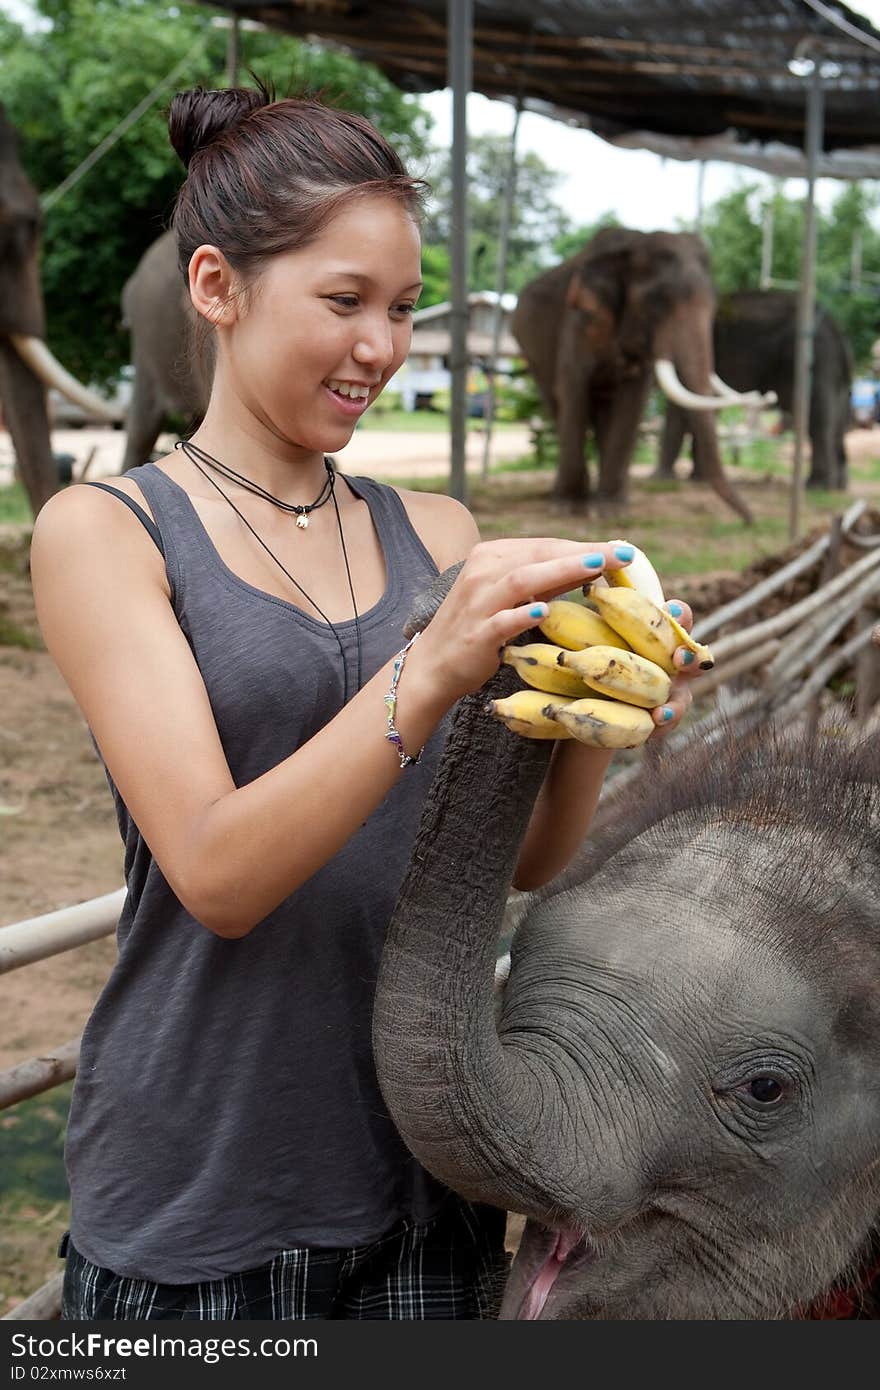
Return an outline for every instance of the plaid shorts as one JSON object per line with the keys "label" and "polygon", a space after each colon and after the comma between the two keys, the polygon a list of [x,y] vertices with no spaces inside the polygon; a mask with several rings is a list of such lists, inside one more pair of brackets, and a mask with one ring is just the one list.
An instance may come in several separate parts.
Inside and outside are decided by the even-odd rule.
{"label": "plaid shorts", "polygon": [[86,1260],[65,1236],[59,1252],[66,1257],[61,1317],[66,1320],[272,1320],[339,1319],[378,1320],[489,1319],[496,1317],[510,1261],[504,1247],[506,1213],[449,1196],[437,1217],[422,1225],[405,1220],[371,1244],[342,1249],[302,1248],[282,1251],[267,1265],[214,1280],[186,1285],[163,1285],[146,1280],[119,1276]]}

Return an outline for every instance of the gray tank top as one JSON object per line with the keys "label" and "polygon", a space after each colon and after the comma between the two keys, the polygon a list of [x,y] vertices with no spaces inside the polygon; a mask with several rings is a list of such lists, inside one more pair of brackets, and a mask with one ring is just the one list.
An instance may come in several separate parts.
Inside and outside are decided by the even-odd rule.
{"label": "gray tank top", "polygon": [[[435,1213],[445,1192],[408,1154],[387,1113],[374,1074],[370,1033],[373,997],[383,940],[446,732],[445,722],[432,738],[419,765],[409,768],[375,812],[337,855],[243,939],[223,940],[193,920],[172,892],[108,775],[125,847],[126,898],[118,926],[118,960],[86,1026],[71,1108],[66,1150],[74,1246],[89,1259],[122,1275],[175,1284],[214,1278],[265,1264],[282,1250],[304,1246],[339,1248],[372,1241],[404,1216],[423,1221]],[[339,648],[330,629],[295,606],[247,584],[224,564],[184,490],[151,463],[129,471],[149,502],[163,543],[174,611],[201,670],[233,779],[238,787],[265,773],[313,736],[342,707],[343,681]],[[360,477],[345,481],[368,504],[385,556],[387,584],[380,602],[360,616],[365,682],[402,646],[402,629],[416,595],[438,572],[393,489]],[[337,624],[354,689],[356,659],[354,620]]]}

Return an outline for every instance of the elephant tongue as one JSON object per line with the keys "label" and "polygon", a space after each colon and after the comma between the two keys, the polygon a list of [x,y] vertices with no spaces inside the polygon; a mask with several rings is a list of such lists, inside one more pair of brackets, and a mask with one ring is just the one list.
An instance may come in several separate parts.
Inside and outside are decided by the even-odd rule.
{"label": "elephant tongue", "polygon": [[518,1320],[534,1320],[539,1318],[548,1296],[571,1251],[581,1242],[582,1237],[574,1232],[561,1232],[558,1236],[555,1244],[526,1294],[517,1316]]}

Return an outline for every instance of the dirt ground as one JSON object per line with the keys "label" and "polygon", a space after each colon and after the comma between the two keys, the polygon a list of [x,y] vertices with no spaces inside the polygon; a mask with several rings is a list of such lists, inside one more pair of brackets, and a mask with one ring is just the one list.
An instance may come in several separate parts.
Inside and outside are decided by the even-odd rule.
{"label": "dirt ground", "polygon": [[[8,524],[0,527],[0,926],[109,892],[122,884],[122,847],[105,778],[80,714],[47,653],[41,647],[27,572],[28,531]],[[4,975],[0,987],[0,1068],[7,1067],[78,1035],[112,964],[115,943],[110,938]],[[585,534],[584,519],[562,511],[549,497],[550,474],[502,474],[489,493],[476,493],[471,503],[484,534]],[[731,518],[718,499],[704,488],[653,491],[636,477],[627,514],[601,521],[603,534],[625,534],[651,552],[651,537],[681,525],[684,505],[696,534],[711,523],[720,536]],[[731,585],[743,588],[742,561],[719,540],[715,552],[718,563],[707,565],[700,577],[664,575],[668,591],[690,598],[699,614],[730,596]],[[784,480],[753,475],[736,479],[759,518],[750,559],[766,555],[772,544],[761,546],[762,526],[784,515],[788,503]],[[47,1244],[64,1215],[53,1210],[39,1218],[47,1223],[35,1267],[53,1272],[52,1259]],[[880,432],[852,436],[851,454],[872,459],[880,457]],[[827,524],[827,517],[852,499],[837,497],[810,513],[807,528]],[[0,1269],[0,1313],[20,1296],[19,1281],[5,1282]],[[857,482],[851,492],[880,506],[880,483]],[[347,469],[389,476],[378,460]],[[422,439],[401,450],[399,435],[394,444],[412,472],[413,450]],[[15,1122],[12,1111],[0,1116],[0,1131]],[[729,535],[740,536],[743,528],[730,524]]]}

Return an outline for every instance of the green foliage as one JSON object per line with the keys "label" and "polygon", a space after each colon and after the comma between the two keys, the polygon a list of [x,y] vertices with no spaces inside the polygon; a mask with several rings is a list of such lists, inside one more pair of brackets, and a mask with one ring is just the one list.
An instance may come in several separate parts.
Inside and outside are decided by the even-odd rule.
{"label": "green foliage", "polygon": [[423,288],[419,297],[418,307],[423,308],[449,301],[451,297],[451,273],[449,249],[447,245],[433,244],[425,244],[422,251],[422,270]]}
{"label": "green foliage", "polygon": [[552,245],[554,261],[563,261],[583,249],[590,240],[600,231],[608,227],[621,226],[620,221],[616,214],[610,210],[601,214],[595,222],[564,231],[555,238]]}
{"label": "green foliage", "polygon": [[[211,28],[211,10],[156,0],[39,0],[38,10],[53,23],[47,31],[26,33],[5,18],[0,25],[0,100],[21,135],[22,158],[28,174],[43,196],[59,185],[152,89],[183,63],[174,84],[68,193],[46,211],[42,272],[50,345],[65,365],[83,380],[108,383],[129,358],[128,336],[121,327],[119,301],[122,286],[146,248],[166,226],[184,172],[167,139],[166,113],[173,90],[195,85],[225,86],[226,30]],[[376,69],[341,53],[273,33],[241,31],[241,82],[250,86],[249,70],[275,81],[280,95],[306,90],[371,117],[408,163],[425,164],[430,118],[415,99],[402,93]]]}
{"label": "green foliage", "polygon": [[[833,314],[850,340],[857,363],[868,362],[872,342],[880,335],[880,232],[872,219],[880,203],[880,197],[866,185],[855,183],[844,186],[827,212],[817,211],[817,293],[819,302]],[[795,289],[800,280],[804,223],[803,200],[785,198],[777,187],[771,194],[762,194],[756,185],[744,185],[714,204],[705,215],[702,234],[710,249],[714,280],[720,293],[760,286],[763,229],[766,217],[772,219],[772,262],[770,273],[773,284]],[[862,279],[860,285],[853,282],[854,247],[861,254]]]}
{"label": "green foliage", "polygon": [[[517,157],[515,190],[508,239],[506,290],[516,292],[557,258],[545,250],[568,228],[568,218],[553,198],[562,176],[551,168],[536,154],[528,152]],[[509,165],[509,138],[503,135],[483,134],[469,140],[468,161],[469,255],[469,281],[471,290],[495,289],[506,177]],[[432,177],[433,197],[424,239],[429,246],[447,247],[451,239],[451,162],[448,154],[441,158]]]}

